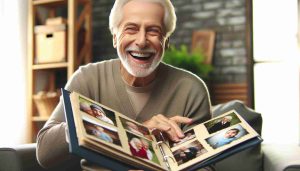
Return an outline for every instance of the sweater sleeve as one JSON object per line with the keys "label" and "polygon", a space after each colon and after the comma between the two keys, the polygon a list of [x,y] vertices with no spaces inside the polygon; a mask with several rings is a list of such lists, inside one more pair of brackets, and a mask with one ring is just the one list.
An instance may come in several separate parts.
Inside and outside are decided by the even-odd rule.
{"label": "sweater sleeve", "polygon": [[211,106],[210,97],[207,88],[205,84],[202,80],[199,79],[199,80],[191,82],[187,82],[184,84],[189,84],[191,85],[187,85],[189,90],[188,93],[188,97],[186,102],[185,115],[186,117],[191,118],[193,119],[193,123],[189,125],[184,125],[182,130],[186,130],[192,127],[208,120],[212,118],[211,110]]}
{"label": "sweater sleeve", "polygon": [[[43,127],[39,132],[37,136],[37,149],[36,153],[39,164],[45,168],[50,168],[65,162],[70,162],[70,160],[75,160],[69,153],[68,144],[66,140],[66,131],[68,131],[67,125],[65,120],[62,97],[60,97],[60,101],[52,113],[50,117]],[[82,73],[80,70],[77,70],[68,82],[65,88],[70,91],[74,90],[82,93],[87,94],[87,86]]]}

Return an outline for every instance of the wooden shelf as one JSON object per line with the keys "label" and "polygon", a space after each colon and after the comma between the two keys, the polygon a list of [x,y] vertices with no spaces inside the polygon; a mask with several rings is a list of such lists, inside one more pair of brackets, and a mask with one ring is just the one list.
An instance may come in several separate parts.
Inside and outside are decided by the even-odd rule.
{"label": "wooden shelf", "polygon": [[[28,49],[27,86],[27,108],[29,128],[28,139],[28,143],[32,143],[36,141],[35,137],[36,137],[41,127],[49,118],[48,116],[39,116],[44,111],[39,111],[34,101],[33,97],[37,92],[44,91],[52,91],[62,86],[61,84],[67,84],[65,78],[69,79],[74,72],[79,66],[91,62],[92,52],[92,4],[91,0],[29,0],[28,7]],[[37,49],[34,29],[36,25],[43,23],[45,24],[44,20],[48,18],[55,18],[58,17],[64,17],[67,21],[67,25],[66,32],[67,36],[65,50],[67,53],[66,60],[68,61],[64,62],[41,64],[34,64]],[[79,47],[80,51],[77,50],[79,34],[78,28],[85,29],[83,35],[84,39],[81,46]],[[63,16],[57,9],[61,9],[67,12],[67,16]],[[38,71],[42,71],[47,70],[46,72],[35,72]]]}
{"label": "wooden shelf", "polygon": [[33,0],[33,5],[39,5],[54,6],[58,6],[64,4],[68,3],[67,2],[66,0]]}
{"label": "wooden shelf", "polygon": [[[68,0],[33,0],[33,5],[36,6],[49,6],[53,7],[62,5],[66,5],[68,2]],[[80,3],[89,3],[89,0],[77,0],[79,4]]]}
{"label": "wooden shelf", "polygon": [[44,117],[40,116],[34,116],[33,118],[32,116],[32,121],[37,122],[44,122],[48,120],[50,118],[48,117],[42,116]]}
{"label": "wooden shelf", "polygon": [[64,63],[59,63],[43,64],[38,64],[32,65],[32,69],[35,70],[49,69],[62,68],[66,68],[68,67],[68,63],[66,62],[62,62]]}

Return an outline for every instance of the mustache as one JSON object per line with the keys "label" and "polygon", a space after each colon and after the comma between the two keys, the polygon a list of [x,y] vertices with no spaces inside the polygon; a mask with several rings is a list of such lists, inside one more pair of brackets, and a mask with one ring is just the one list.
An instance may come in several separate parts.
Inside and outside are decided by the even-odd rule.
{"label": "mustache", "polygon": [[152,48],[143,48],[143,49],[136,47],[128,47],[124,50],[129,51],[137,51],[143,53],[156,53],[156,50]]}

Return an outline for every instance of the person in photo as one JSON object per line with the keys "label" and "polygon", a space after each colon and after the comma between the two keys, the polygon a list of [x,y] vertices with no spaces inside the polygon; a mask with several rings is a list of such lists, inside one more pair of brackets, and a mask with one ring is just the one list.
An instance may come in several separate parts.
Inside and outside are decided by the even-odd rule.
{"label": "person in photo", "polygon": [[208,130],[208,131],[210,134],[226,128],[230,126],[231,124],[232,116],[224,116],[224,117],[213,124],[213,126],[211,126]]}
{"label": "person in photo", "polygon": [[95,127],[97,128],[93,131],[94,135],[107,142],[112,143],[113,143],[113,139],[106,133],[105,133],[103,128],[98,126],[99,127]]}
{"label": "person in photo", "polygon": [[197,154],[198,150],[196,147],[190,147],[182,149],[182,152],[180,153],[183,163],[184,163],[190,160],[195,158]]}
{"label": "person in photo", "polygon": [[121,145],[120,142],[119,137],[117,131],[112,128],[107,128],[103,126],[105,125],[97,125],[88,121],[84,119],[83,120],[83,124],[86,130],[86,133],[90,135],[92,135],[98,138],[99,139],[103,140],[107,142],[112,143],[116,145]]}
{"label": "person in photo", "polygon": [[223,136],[214,144],[213,145],[214,148],[218,148],[227,144],[228,144],[237,139],[236,137],[240,131],[240,130],[236,128],[232,128],[232,129],[227,130]]}
{"label": "person in photo", "polygon": [[143,146],[143,145],[142,141],[138,138],[135,137],[131,139],[129,143],[130,150],[132,155],[136,156],[141,158],[148,159],[147,151]]}
{"label": "person in photo", "polygon": [[92,117],[94,115],[92,109],[91,111],[90,104],[88,102],[80,101],[80,110],[86,113],[87,114],[91,115]]}
{"label": "person in photo", "polygon": [[125,123],[127,127],[125,128],[132,132],[138,135],[143,136],[143,134],[139,129],[139,128],[135,123],[128,121],[125,122]]}
{"label": "person in photo", "polygon": [[110,124],[114,125],[113,121],[107,117],[103,110],[100,106],[93,104],[91,104],[90,107],[92,111],[94,117],[100,120]]}
{"label": "person in photo", "polygon": [[148,159],[151,160],[153,159],[153,154],[149,147],[149,142],[146,140],[142,138],[141,137],[141,142],[143,146],[144,149],[146,150],[147,156]]}
{"label": "person in photo", "polygon": [[181,147],[177,150],[173,152],[174,157],[178,164],[179,165],[180,165],[189,161],[193,159],[194,159],[202,154],[206,153],[207,151],[199,141],[194,141],[186,145]]}

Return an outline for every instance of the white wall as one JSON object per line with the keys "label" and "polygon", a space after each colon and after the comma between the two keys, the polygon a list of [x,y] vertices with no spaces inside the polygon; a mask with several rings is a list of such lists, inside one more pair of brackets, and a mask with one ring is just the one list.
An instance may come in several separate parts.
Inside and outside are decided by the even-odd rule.
{"label": "white wall", "polygon": [[1,60],[0,71],[0,96],[0,109],[1,107],[0,115],[0,146],[7,145],[20,144],[26,142],[26,127],[27,123],[26,112],[26,74],[26,50],[27,18],[27,1],[21,0],[1,0],[0,3],[0,56]]}
{"label": "white wall", "polygon": [[297,0],[253,0],[253,33],[254,37],[253,44],[253,48],[254,60],[257,62],[254,67],[254,78],[255,100],[255,110],[262,113],[263,119],[263,130],[262,132],[265,143],[294,144],[299,142],[299,91],[300,87],[299,82],[299,76],[300,57],[297,42],[298,9]]}

